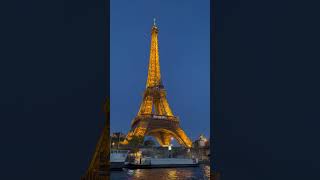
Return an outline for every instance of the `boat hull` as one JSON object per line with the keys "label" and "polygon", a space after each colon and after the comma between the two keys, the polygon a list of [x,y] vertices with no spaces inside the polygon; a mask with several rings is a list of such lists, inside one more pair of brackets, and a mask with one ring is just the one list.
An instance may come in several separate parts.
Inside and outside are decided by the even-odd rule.
{"label": "boat hull", "polygon": [[121,169],[125,167],[125,166],[124,162],[111,162],[110,165],[110,170],[113,171],[120,171],[123,170]]}
{"label": "boat hull", "polygon": [[152,165],[135,164],[129,164],[124,166],[126,167],[124,168],[131,169],[144,169],[161,168],[178,168],[193,167],[197,167],[200,165],[198,164],[162,164],[154,165],[150,164]]}

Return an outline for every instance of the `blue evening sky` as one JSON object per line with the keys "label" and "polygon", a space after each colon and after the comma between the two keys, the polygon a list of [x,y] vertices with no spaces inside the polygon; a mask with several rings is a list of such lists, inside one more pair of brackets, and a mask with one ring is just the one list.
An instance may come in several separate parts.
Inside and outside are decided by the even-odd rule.
{"label": "blue evening sky", "polygon": [[180,117],[181,125],[185,132],[193,141],[203,132],[207,138],[210,134],[210,19],[210,13],[209,0],[139,0],[111,0],[111,16],[110,23],[111,33],[110,50],[111,54],[110,65],[111,70],[110,74],[111,106],[111,132],[115,132],[119,131],[125,133],[129,131],[131,121],[137,114],[142,99],[142,95],[145,88],[149,58],[151,31],[154,16],[159,29],[159,33],[158,37],[159,41],[160,66],[162,75],[162,80],[167,92],[168,101],[174,114]]}

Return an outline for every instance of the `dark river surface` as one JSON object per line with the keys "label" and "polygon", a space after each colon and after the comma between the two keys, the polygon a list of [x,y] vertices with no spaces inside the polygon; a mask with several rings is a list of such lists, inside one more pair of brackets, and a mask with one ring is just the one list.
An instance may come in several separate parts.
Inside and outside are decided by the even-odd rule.
{"label": "dark river surface", "polygon": [[119,171],[112,171],[111,174],[111,180],[209,180],[210,178],[210,166],[206,165],[200,165],[199,167],[181,168],[168,168],[146,169],[129,170]]}

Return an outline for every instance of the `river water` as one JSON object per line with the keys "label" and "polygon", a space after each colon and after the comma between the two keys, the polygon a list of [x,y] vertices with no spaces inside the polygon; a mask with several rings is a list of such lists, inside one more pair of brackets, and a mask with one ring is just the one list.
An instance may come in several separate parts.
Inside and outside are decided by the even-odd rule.
{"label": "river water", "polygon": [[111,180],[209,180],[210,178],[210,166],[206,165],[200,165],[199,167],[181,168],[167,168],[145,169],[129,170],[119,171],[112,171],[111,174]]}

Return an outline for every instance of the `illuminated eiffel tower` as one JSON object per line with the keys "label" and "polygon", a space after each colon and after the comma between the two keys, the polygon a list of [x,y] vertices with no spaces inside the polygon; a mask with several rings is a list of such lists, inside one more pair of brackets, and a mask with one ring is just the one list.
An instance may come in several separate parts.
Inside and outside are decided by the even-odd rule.
{"label": "illuminated eiffel tower", "polygon": [[159,59],[158,44],[158,33],[159,31],[154,19],[154,23],[152,27],[151,38],[151,44],[149,64],[148,75],[147,79],[146,88],[144,92],[143,99],[139,111],[137,115],[132,121],[131,126],[131,130],[122,144],[128,144],[131,139],[135,136],[153,136],[158,141],[160,145],[164,147],[170,145],[170,141],[172,137],[176,139],[179,144],[185,147],[190,148],[192,143],[180,126],[178,117],[174,116],[174,115],[168,103],[166,96],[166,91],[162,83],[161,78]]}

